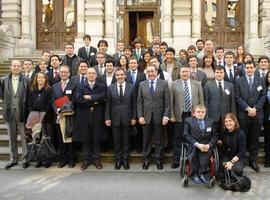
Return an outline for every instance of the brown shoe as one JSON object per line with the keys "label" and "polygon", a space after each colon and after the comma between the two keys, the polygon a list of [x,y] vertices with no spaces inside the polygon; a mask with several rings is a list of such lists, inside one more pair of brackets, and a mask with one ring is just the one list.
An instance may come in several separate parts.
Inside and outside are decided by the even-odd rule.
{"label": "brown shoe", "polygon": [[81,170],[86,170],[87,168],[90,164],[90,162],[88,161],[84,161],[81,166],[81,168],[80,166]]}
{"label": "brown shoe", "polygon": [[100,161],[101,160],[93,160],[93,164],[95,165],[97,169],[102,169],[102,165]]}

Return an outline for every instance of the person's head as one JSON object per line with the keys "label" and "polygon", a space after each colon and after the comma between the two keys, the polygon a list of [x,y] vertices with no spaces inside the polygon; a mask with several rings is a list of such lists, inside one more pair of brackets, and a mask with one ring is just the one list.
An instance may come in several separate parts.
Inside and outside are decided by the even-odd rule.
{"label": "person's head", "polygon": [[48,81],[48,77],[44,72],[40,71],[41,72],[37,72],[35,75],[35,76],[34,80],[32,84],[32,88],[37,87],[43,87],[48,88],[49,86]]}
{"label": "person's head", "polygon": [[222,60],[224,57],[224,48],[220,46],[216,48],[215,51],[216,57],[218,60]]}
{"label": "person's head", "polygon": [[243,56],[245,55],[245,50],[244,46],[241,45],[237,47],[237,49],[236,54],[238,58],[240,55]]}
{"label": "person's head", "polygon": [[160,63],[157,58],[153,56],[154,57],[151,57],[150,61],[150,65],[152,65],[156,66],[157,69],[159,69]]}
{"label": "person's head", "polygon": [[125,70],[128,66],[128,61],[126,56],[125,55],[121,55],[119,58],[119,59],[116,66],[119,67],[124,67]]}
{"label": "person's head", "polygon": [[105,69],[106,73],[111,74],[113,73],[114,69],[114,60],[110,58],[106,60],[105,65]]}
{"label": "person's head", "polygon": [[209,53],[213,53],[214,45],[213,47],[213,42],[210,40],[206,40],[205,44],[204,45],[204,50]]}
{"label": "person's head", "polygon": [[215,69],[215,78],[217,81],[221,81],[224,80],[225,75],[224,68],[220,65],[218,65]]}
{"label": "person's head", "polygon": [[33,71],[33,61],[30,59],[26,59],[28,60],[24,60],[23,63],[23,68],[26,73],[31,73],[29,72]]}
{"label": "person's head", "polygon": [[192,55],[188,57],[188,62],[189,66],[193,69],[196,69],[198,64],[198,58],[194,55]]}
{"label": "person's head", "polygon": [[249,53],[246,53],[244,56],[244,63],[248,61],[254,61],[253,55]]}
{"label": "person's head", "polygon": [[78,67],[78,72],[79,74],[84,75],[86,74],[87,70],[89,67],[87,62],[85,61],[80,61]]}
{"label": "person's head", "polygon": [[159,43],[153,43],[152,49],[153,53],[153,54],[157,55],[161,52],[160,51]]}
{"label": "person's head", "polygon": [[202,39],[198,39],[196,42],[196,46],[199,51],[202,51],[204,47],[204,40]]}
{"label": "person's head", "polygon": [[149,80],[154,80],[157,78],[158,72],[158,68],[157,70],[156,66],[152,65],[149,65],[146,69],[146,73],[148,77]]}
{"label": "person's head", "polygon": [[48,65],[46,61],[45,60],[41,60],[40,62],[39,60],[39,65],[40,71],[45,72],[47,71],[47,67]]}
{"label": "person's head", "polygon": [[148,51],[145,51],[143,55],[143,59],[145,63],[149,63],[150,61],[151,55],[150,51],[146,50]]}
{"label": "person's head", "polygon": [[12,75],[17,76],[21,73],[22,70],[21,63],[19,60],[13,60],[11,63],[11,65],[10,70]]}
{"label": "person's head", "polygon": [[181,67],[180,70],[180,79],[182,79],[184,81],[188,80],[190,77],[190,69],[188,65],[185,65]]}
{"label": "person's head", "polygon": [[60,74],[60,76],[61,80],[65,81],[69,79],[70,75],[70,67],[66,65],[61,65],[59,70]]}
{"label": "person's head", "polygon": [[162,41],[159,46],[161,54],[164,56],[165,56],[166,50],[168,47],[167,43],[164,41]]}
{"label": "person's head", "polygon": [[132,47],[128,45],[126,47],[125,45],[124,51],[124,55],[128,58],[130,58],[132,55]]}
{"label": "person's head", "polygon": [[166,62],[170,63],[173,62],[174,62],[175,54],[175,49],[171,47],[168,47],[166,50],[165,56],[166,58]]}
{"label": "person's head", "polygon": [[202,62],[203,60],[202,64],[202,68],[206,68],[207,66],[207,68],[211,66],[211,67],[214,71],[215,67],[215,60],[212,54],[205,54],[203,57]]}
{"label": "person's head", "polygon": [[193,112],[193,117],[194,115],[196,119],[204,119],[206,115],[206,108],[203,104],[199,104],[195,106],[194,105]]}
{"label": "person's head", "polygon": [[253,61],[249,61],[245,63],[245,66],[244,70],[246,75],[249,76],[253,76],[255,72],[256,69],[255,64]]}
{"label": "person's head", "polygon": [[65,45],[65,51],[68,56],[73,56],[74,52],[74,45],[71,43],[69,43]]}
{"label": "person's head", "polygon": [[124,51],[125,46],[123,41],[118,41],[117,46],[117,50],[120,52]]}
{"label": "person's head", "polygon": [[269,64],[270,62],[269,57],[264,55],[265,56],[260,56],[258,60],[259,66],[260,69],[263,70],[269,70]]}
{"label": "person's head", "polygon": [[182,60],[186,60],[188,55],[188,53],[185,49],[181,49],[179,52],[179,59]]}
{"label": "person's head", "polygon": [[134,45],[136,49],[140,49],[142,46],[141,39],[138,37],[134,39]]}
{"label": "person's head", "polygon": [[196,51],[196,47],[194,45],[190,45],[187,50],[188,54],[188,56],[195,55]]}
{"label": "person's head", "polygon": [[233,66],[235,60],[235,56],[233,52],[231,51],[227,51],[225,54],[224,59],[227,66]]}
{"label": "person's head", "polygon": [[230,132],[232,132],[239,129],[240,127],[239,123],[236,116],[234,115],[236,114],[231,113],[227,113],[224,117],[224,128],[225,128]]}
{"label": "person's head", "polygon": [[51,55],[50,51],[46,50],[42,51],[42,59],[48,64],[49,64]]}
{"label": "person's head", "polygon": [[117,81],[118,84],[123,84],[125,81],[126,77],[126,73],[124,69],[122,68],[117,68],[115,72],[115,77]]}
{"label": "person's head", "polygon": [[161,38],[159,34],[155,34],[153,38],[153,43],[160,43],[161,42]]}
{"label": "person's head", "polygon": [[88,68],[87,71],[86,76],[88,81],[91,82],[95,82],[97,77],[97,73],[95,69],[91,67],[92,68]]}
{"label": "person's head", "polygon": [[104,55],[106,53],[108,46],[108,42],[106,40],[102,39],[101,41],[100,39],[97,45],[98,48],[100,52],[102,52]]}
{"label": "person's head", "polygon": [[265,80],[266,88],[269,88],[270,86],[270,70],[266,73]]}
{"label": "person's head", "polygon": [[54,69],[58,69],[61,63],[60,57],[57,55],[52,55],[50,58],[50,64]]}
{"label": "person's head", "polygon": [[96,58],[97,62],[99,65],[103,65],[105,63],[106,57],[105,59],[105,54],[102,52],[97,52],[96,54]]}
{"label": "person's head", "polygon": [[85,45],[85,46],[89,46],[91,42],[91,36],[87,34],[83,36],[83,41]]}
{"label": "person's head", "polygon": [[128,61],[128,65],[130,70],[132,71],[136,71],[138,67],[138,62],[136,57],[131,57]]}

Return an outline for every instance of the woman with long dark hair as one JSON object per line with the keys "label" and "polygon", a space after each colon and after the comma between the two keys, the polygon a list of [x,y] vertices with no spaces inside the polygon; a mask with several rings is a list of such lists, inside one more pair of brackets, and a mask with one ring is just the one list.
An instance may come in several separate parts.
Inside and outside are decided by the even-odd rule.
{"label": "woman with long dark hair", "polygon": [[207,76],[207,80],[214,80],[215,78],[215,73],[214,73],[216,66],[215,59],[213,55],[211,54],[205,54],[203,57],[202,61],[202,65],[199,69],[205,72]]}

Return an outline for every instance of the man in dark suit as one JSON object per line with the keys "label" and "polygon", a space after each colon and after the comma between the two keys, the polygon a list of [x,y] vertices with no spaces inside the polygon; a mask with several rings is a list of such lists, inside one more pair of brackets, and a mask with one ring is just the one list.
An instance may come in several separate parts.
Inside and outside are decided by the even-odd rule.
{"label": "man in dark suit", "polygon": [[[138,69],[138,62],[136,58],[137,57],[131,57],[128,62],[129,68],[129,69],[126,73],[126,82],[129,83],[133,84],[135,91],[135,95],[137,100],[138,93],[138,90],[140,82],[146,80],[146,76],[144,72],[140,72]],[[137,124],[136,127],[136,134],[134,135],[132,135],[132,142],[131,146],[136,149],[138,153],[142,152],[142,140],[143,142],[142,135],[142,129],[140,124]]]}
{"label": "man in dark suit", "polygon": [[191,176],[193,177],[194,182],[199,184],[202,183],[209,183],[209,167],[210,157],[212,153],[212,149],[214,145],[217,141],[218,137],[213,126],[213,120],[206,117],[206,109],[204,105],[200,104],[194,107],[194,116],[190,117],[185,120],[184,131],[183,135],[184,139],[187,144],[187,157],[190,163],[192,172]]}
{"label": "man in dark suit", "polygon": [[225,64],[224,68],[225,74],[224,80],[228,82],[230,82],[234,84],[236,79],[242,76],[244,76],[243,75],[239,68],[238,69],[236,64],[236,67],[234,64],[235,56],[233,52],[231,51],[227,51],[225,54],[225,59],[224,59],[226,64]]}
{"label": "man in dark suit", "polygon": [[142,49],[142,46],[141,39],[138,37],[134,39],[134,43],[135,47],[132,52],[132,56],[136,57],[138,62],[139,62],[143,59],[143,55],[145,51]]}
{"label": "man in dark suit", "polygon": [[257,70],[255,71],[255,75],[263,79],[265,79],[265,77],[268,71],[269,71],[269,67],[270,61],[269,57],[264,55],[265,56],[260,56],[260,58],[258,60],[259,66]]}
{"label": "man in dark suit", "polygon": [[203,90],[200,82],[190,79],[190,71],[189,66],[185,65],[180,70],[180,79],[173,81],[171,85],[171,122],[174,123],[173,146],[173,161],[171,167],[172,169],[179,167],[179,163],[181,150],[182,139],[183,137],[184,121],[186,118],[191,116],[192,109],[199,104],[204,104],[203,94]]}
{"label": "man in dark suit", "polygon": [[188,63],[190,67],[190,78],[194,80],[196,80],[200,82],[201,82],[202,86],[203,87],[207,80],[207,77],[205,72],[201,70],[198,70],[198,58],[194,55],[192,55],[188,57]]}
{"label": "man in dark suit", "polygon": [[117,52],[116,53],[112,55],[114,62],[114,63],[118,63],[119,59],[121,55],[124,55],[124,49],[125,47],[124,42],[120,41],[118,41],[117,46]]}
{"label": "man in dark suit", "polygon": [[256,162],[258,154],[259,142],[259,137],[263,121],[263,108],[266,97],[266,93],[265,82],[259,77],[254,75],[256,69],[255,67],[255,63],[251,61],[247,61],[245,65],[245,73],[246,75],[239,78],[235,81],[235,96],[237,105],[237,109],[238,117],[241,129],[243,130],[247,137],[247,146],[249,150],[250,155],[249,160],[249,166],[257,172],[260,170]]}
{"label": "man in dark suit", "polygon": [[[51,68],[50,63],[51,52],[47,50],[43,50],[45,51],[42,51],[42,59],[40,60],[44,61],[45,61],[45,62],[47,66],[47,68],[48,72]],[[38,63],[35,67],[35,73],[39,72],[40,70],[39,64]]]}
{"label": "man in dark suit", "polygon": [[222,120],[226,113],[232,113],[236,114],[236,109],[234,91],[234,86],[231,82],[224,81],[224,75],[225,77],[224,69],[222,66],[218,66],[215,70],[215,80],[211,80],[206,82],[203,89],[204,93],[204,102],[207,109],[208,115],[208,117],[212,118],[214,121],[214,125],[217,133],[221,133],[222,129]]}
{"label": "man in dark suit", "polygon": [[71,75],[76,75],[78,70],[78,63],[80,62],[80,58],[74,53],[74,44],[70,43],[69,43],[65,45],[65,50],[66,54],[62,57],[62,64],[65,65],[69,66],[71,70]]}
{"label": "man in dark suit", "polygon": [[88,67],[89,69],[87,61],[80,61],[79,65],[78,66],[78,74],[75,75],[71,77],[71,81],[77,85],[77,86],[80,85],[84,85],[84,84],[87,80],[86,74]]}
{"label": "man in dark suit", "polygon": [[79,48],[78,52],[78,56],[82,59],[86,61],[87,61],[89,67],[90,65],[91,67],[95,65],[95,58],[94,58],[97,51],[98,50],[94,47],[90,46],[91,38],[91,36],[87,34],[83,36],[83,41],[85,45],[86,46],[84,46],[80,48]]}
{"label": "man in dark suit", "polygon": [[5,167],[6,170],[18,164],[18,160],[19,158],[18,154],[17,139],[18,133],[21,137],[22,149],[22,167],[26,169],[29,165],[27,155],[27,145],[25,133],[25,124],[27,117],[28,113],[27,108],[27,99],[28,93],[27,95],[28,82],[21,72],[22,70],[21,64],[19,60],[12,61],[10,69],[11,71],[9,75],[2,78],[0,84],[0,96],[3,101],[3,117],[6,123],[7,127],[8,137],[9,141],[10,157],[10,161]]}
{"label": "man in dark suit", "polygon": [[32,83],[35,77],[35,73],[33,69],[33,61],[30,59],[26,60],[25,61],[24,59],[23,64],[24,75],[29,82]]}
{"label": "man in dark suit", "polygon": [[52,67],[53,68],[49,70],[47,74],[48,76],[49,81],[49,85],[52,85],[60,81],[61,80],[59,70],[61,64],[61,60],[59,56],[57,55],[52,55],[50,58],[50,64]]}
{"label": "man in dark suit", "polygon": [[140,83],[139,87],[137,103],[137,114],[139,122],[142,126],[143,134],[143,152],[144,162],[142,168],[146,171],[149,167],[150,163],[151,143],[151,139],[154,135],[155,147],[156,161],[157,169],[162,170],[163,168],[164,134],[164,126],[166,126],[169,120],[170,114],[170,94],[169,90],[168,85],[165,81],[157,78],[158,70],[155,66],[151,65],[147,67],[147,70],[148,79]]}
{"label": "man in dark suit", "polygon": [[114,68],[114,63],[113,59],[109,58],[110,59],[106,60],[105,65],[105,70],[104,74],[99,77],[97,81],[102,83],[103,84],[107,86],[107,87],[116,82]]}
{"label": "man in dark suit", "polygon": [[215,49],[216,59],[215,57],[217,65],[220,65],[224,67],[226,64],[224,60],[224,48],[220,46],[216,48]]}
{"label": "man in dark suit", "polygon": [[96,71],[97,72],[97,76],[98,78],[103,75],[105,71],[105,67],[104,65],[106,60],[105,56],[106,55],[101,52],[97,52],[96,55],[96,57],[97,65],[93,66],[93,67]]}
{"label": "man in dark suit", "polygon": [[134,85],[125,82],[126,75],[124,69],[118,68],[115,73],[116,78],[117,82],[108,87],[107,93],[105,115],[105,124],[112,127],[113,139],[115,158],[116,162],[115,165],[115,169],[120,170],[122,163],[125,170],[129,170],[129,139],[130,125],[136,125],[136,101],[134,91]]}
{"label": "man in dark suit", "polygon": [[56,122],[54,125],[55,135],[56,133],[60,152],[60,162],[58,166],[58,168],[62,168],[63,167],[67,164],[69,164],[70,169],[71,168],[75,167],[75,155],[73,147],[73,143],[65,143],[64,144],[62,135],[58,121],[59,121],[59,118],[63,117],[60,113],[61,108],[57,107],[57,106],[54,101],[62,97],[67,96],[70,101],[72,101],[74,94],[75,96],[76,88],[76,83],[73,82],[69,79],[70,75],[70,69],[67,65],[62,65],[59,70],[61,80],[53,85],[52,88],[52,104],[55,116]]}

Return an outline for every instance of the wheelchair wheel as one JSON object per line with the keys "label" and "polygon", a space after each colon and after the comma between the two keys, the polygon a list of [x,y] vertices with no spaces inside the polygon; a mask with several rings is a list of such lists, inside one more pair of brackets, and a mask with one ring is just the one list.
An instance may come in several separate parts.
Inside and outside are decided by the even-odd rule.
{"label": "wheelchair wheel", "polygon": [[185,149],[183,142],[182,144],[181,150],[180,165],[180,176],[183,178],[185,174],[186,160],[186,147]]}
{"label": "wheelchair wheel", "polygon": [[182,185],[183,187],[187,187],[188,185],[188,176],[186,175],[185,174],[182,180]]}
{"label": "wheelchair wheel", "polygon": [[214,153],[214,176],[217,177],[219,169],[219,156],[217,147],[215,146],[213,151]]}
{"label": "wheelchair wheel", "polygon": [[211,178],[208,185],[208,188],[213,188],[215,185],[215,178]]}

